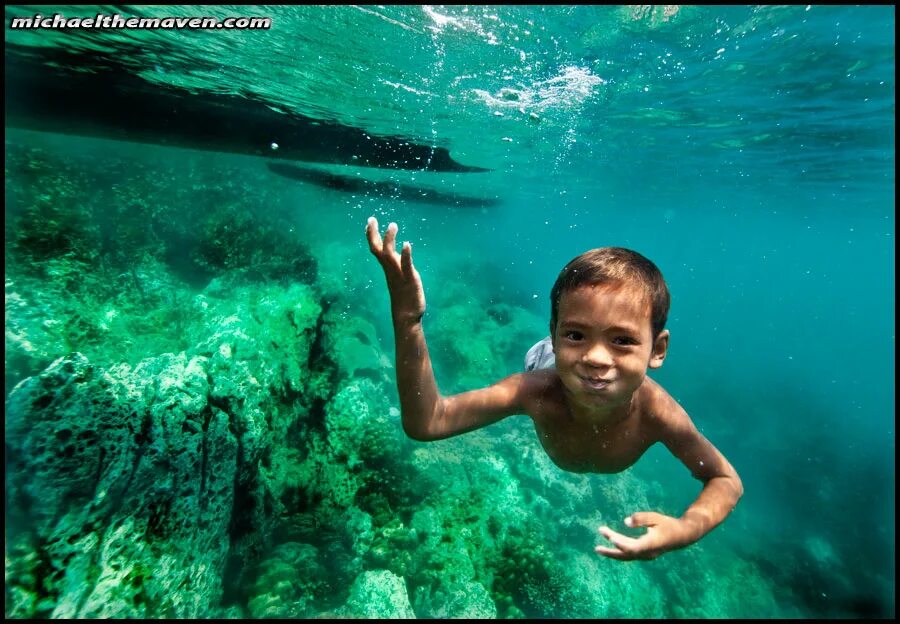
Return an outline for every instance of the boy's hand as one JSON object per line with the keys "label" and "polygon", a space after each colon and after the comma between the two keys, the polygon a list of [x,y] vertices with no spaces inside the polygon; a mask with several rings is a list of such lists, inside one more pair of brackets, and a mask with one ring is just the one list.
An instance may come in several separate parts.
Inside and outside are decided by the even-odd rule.
{"label": "boy's hand", "polygon": [[386,277],[391,300],[393,318],[395,322],[401,322],[413,324],[419,322],[425,311],[425,297],[419,274],[412,263],[410,242],[404,242],[401,254],[395,251],[395,243],[398,227],[396,223],[390,223],[382,240],[375,217],[370,217],[367,222],[366,233],[371,253],[377,258],[383,269]]}
{"label": "boy's hand", "polygon": [[630,527],[647,527],[647,532],[635,539],[616,532],[605,526],[599,528],[600,533],[616,547],[595,546],[596,553],[618,560],[653,559],[666,552],[692,544],[690,528],[680,519],[654,512],[638,512],[625,519],[625,524]]}

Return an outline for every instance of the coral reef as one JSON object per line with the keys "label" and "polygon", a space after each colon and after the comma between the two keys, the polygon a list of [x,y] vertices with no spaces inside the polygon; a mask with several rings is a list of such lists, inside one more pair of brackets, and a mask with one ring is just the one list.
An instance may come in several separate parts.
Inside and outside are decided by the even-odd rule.
{"label": "coral reef", "polygon": [[272,554],[259,563],[255,580],[248,590],[253,597],[247,602],[250,615],[255,618],[276,617],[302,617],[307,614],[311,600],[328,589],[324,579],[324,571],[318,561],[318,553],[316,548],[308,544],[292,542],[285,542],[277,546]]}
{"label": "coral reef", "polygon": [[112,617],[166,615],[185,618],[206,612],[220,597],[215,573],[228,548],[227,531],[234,501],[234,473],[238,466],[238,447],[227,415],[207,404],[205,361],[170,355],[147,361],[132,371],[126,366],[105,372],[95,369],[85,357],[77,353],[58,359],[40,375],[21,382],[11,394],[7,406],[8,490],[16,536],[38,544],[40,589],[56,599],[52,611],[32,614],[53,617]]}
{"label": "coral reef", "polygon": [[479,387],[487,380],[496,380],[522,369],[525,351],[535,342],[544,337],[544,324],[533,314],[521,308],[501,303],[486,305],[481,313],[473,314],[471,305],[455,304],[439,308],[440,313],[431,315],[427,326],[430,348],[436,360],[436,371],[450,391],[463,391]]}
{"label": "coral reef", "polygon": [[410,605],[405,584],[402,578],[386,570],[371,570],[363,573],[355,580],[351,588],[349,598],[341,613],[351,617],[383,619],[410,619],[416,617]]}

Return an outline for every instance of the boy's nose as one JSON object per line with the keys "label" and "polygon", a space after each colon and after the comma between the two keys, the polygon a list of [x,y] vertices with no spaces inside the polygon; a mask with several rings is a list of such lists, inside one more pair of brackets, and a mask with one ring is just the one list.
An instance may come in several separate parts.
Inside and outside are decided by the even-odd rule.
{"label": "boy's nose", "polygon": [[613,362],[610,352],[602,343],[596,343],[587,349],[583,357],[584,363],[594,367],[611,366]]}

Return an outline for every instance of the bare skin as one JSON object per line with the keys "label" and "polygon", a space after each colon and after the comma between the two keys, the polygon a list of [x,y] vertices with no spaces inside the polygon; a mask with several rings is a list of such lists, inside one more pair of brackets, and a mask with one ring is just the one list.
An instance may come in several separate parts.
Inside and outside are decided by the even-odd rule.
{"label": "bare skin", "polygon": [[648,369],[660,368],[665,358],[670,335],[666,329],[653,338],[649,303],[640,289],[627,283],[586,286],[561,294],[556,327],[550,327],[557,368],[514,374],[482,389],[444,397],[438,391],[422,327],[425,299],[421,280],[412,263],[411,244],[404,243],[399,255],[396,250],[397,224],[390,223],[382,240],[375,217],[369,218],[366,230],[370,250],[384,269],[390,295],[395,337],[398,388],[404,432],[418,441],[439,440],[481,428],[511,415],[526,414],[532,419],[539,441],[550,458],[562,469],[577,472],[617,473],[633,465],[650,446],[661,441],[704,485],[698,497],[679,518],[650,511],[638,511],[624,519],[628,527],[646,527],[646,533],[634,539],[603,526],[598,530],[613,546],[595,546],[596,553],[617,560],[649,559],[696,542],[724,520],[744,493],[740,478],[726,458],[698,431],[685,411],[660,385],[645,376]]}

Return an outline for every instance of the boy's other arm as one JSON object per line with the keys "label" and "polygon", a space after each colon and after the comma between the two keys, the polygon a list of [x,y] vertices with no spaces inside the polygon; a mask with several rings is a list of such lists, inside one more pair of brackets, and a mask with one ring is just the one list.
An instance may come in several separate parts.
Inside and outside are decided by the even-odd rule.
{"label": "boy's other arm", "polygon": [[663,401],[663,408],[659,413],[660,439],[671,452],[690,470],[692,475],[705,484],[698,497],[681,516],[681,520],[688,529],[686,545],[697,541],[721,523],[736,505],[743,493],[743,485],[735,469],[716,447],[700,433],[683,408],[670,396],[666,395]]}
{"label": "boy's other arm", "polygon": [[651,420],[655,429],[653,436],[663,443],[704,485],[698,497],[678,519],[651,511],[637,512],[626,518],[625,523],[631,527],[647,527],[647,533],[635,539],[618,533],[601,526],[600,532],[617,547],[613,548],[599,546],[595,549],[598,553],[617,559],[652,559],[665,552],[687,546],[699,540],[722,522],[735,506],[743,493],[742,483],[736,471],[728,461],[697,429],[683,408],[660,387]]}
{"label": "boy's other arm", "polygon": [[404,431],[411,438],[422,441],[442,439],[479,428],[516,413],[522,413],[522,395],[527,384],[523,382],[523,375],[513,375],[489,387],[448,397],[441,397],[436,383],[421,321],[425,308],[424,292],[419,275],[412,263],[410,243],[405,242],[399,255],[394,248],[398,226],[394,223],[389,224],[382,241],[376,218],[372,217],[368,221],[366,231],[370,249],[384,269],[390,295],[395,338],[397,383]]}

